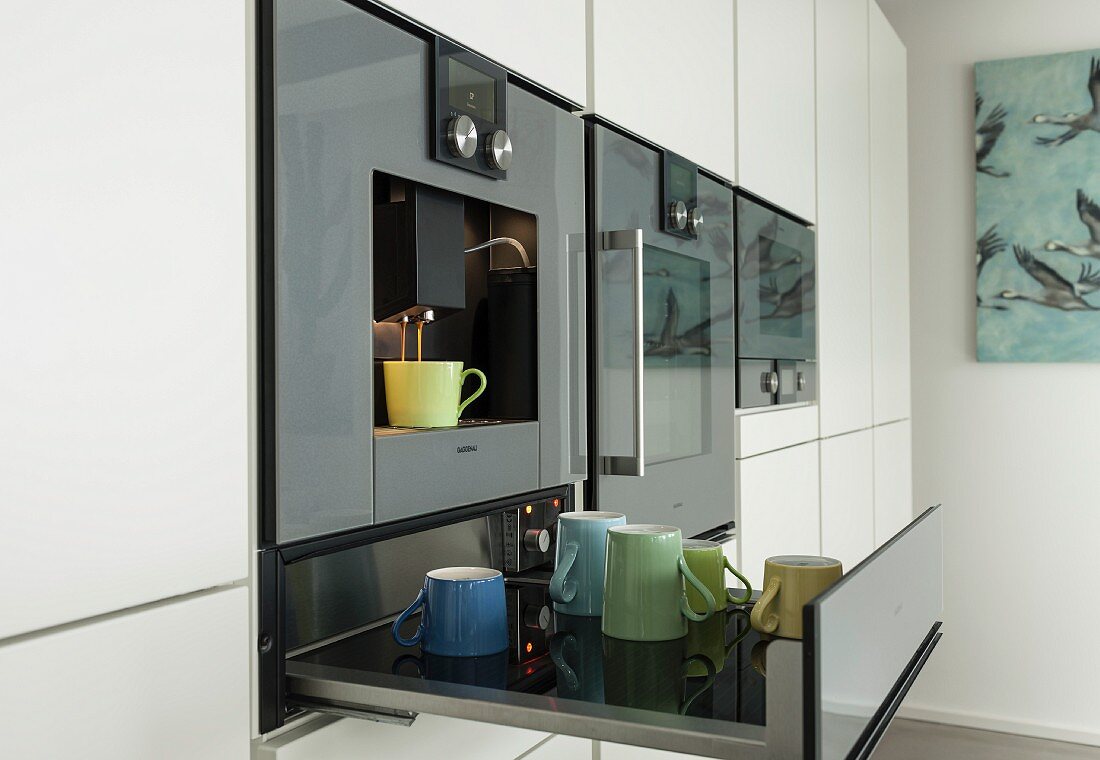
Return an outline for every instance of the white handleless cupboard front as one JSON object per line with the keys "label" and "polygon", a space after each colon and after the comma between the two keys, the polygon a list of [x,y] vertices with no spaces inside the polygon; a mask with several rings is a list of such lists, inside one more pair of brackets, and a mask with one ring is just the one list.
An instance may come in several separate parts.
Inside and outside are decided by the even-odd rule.
{"label": "white handleless cupboard front", "polygon": [[754,589],[760,589],[763,577],[764,561],[767,557],[780,554],[820,554],[819,442],[808,443],[736,461],[739,493],[736,525],[738,530],[739,568],[750,581]]}
{"label": "white handleless cupboard front", "polygon": [[841,560],[845,571],[851,570],[875,549],[873,461],[874,447],[872,430],[868,429],[822,440],[820,444],[821,472],[821,554]]}
{"label": "white handleless cupboard front", "polygon": [[0,537],[0,639],[240,579],[247,575],[248,471],[248,320],[246,8],[242,0],[200,0],[170,4],[106,0],[85,4],[15,3],[5,14],[4,76],[0,81],[0,133],[9,147],[0,176],[0,249],[7,286],[0,300],[0,394],[5,400],[0,458],[0,501],[5,512]]}
{"label": "white handleless cupboard front", "polygon": [[876,3],[871,1],[869,37],[870,63],[870,150],[871,278],[873,357],[873,417],[876,425],[910,417],[909,260],[907,106],[906,49]]}
{"label": "white handleless cupboard front", "polygon": [[734,8],[731,0],[689,0],[677,4],[654,0],[591,0],[590,31],[591,43],[588,109],[599,115],[732,181],[736,181],[734,48]]}
{"label": "white handleless cupboard front", "polygon": [[821,437],[827,437],[872,426],[872,368],[869,179],[868,0],[818,0],[816,5],[817,117],[817,313],[819,329],[819,400]]}
{"label": "white handleless cupboard front", "polygon": [[816,219],[815,156],[815,129],[814,0],[736,0],[737,109],[738,185],[811,222]]}
{"label": "white handleless cupboard front", "polygon": [[579,104],[584,104],[586,97],[586,17],[584,0],[526,0],[522,3],[503,0],[470,0],[459,4],[446,0],[385,0],[386,4],[417,22],[498,63],[532,81]]}
{"label": "white handleless cupboard front", "polygon": [[875,546],[883,544],[911,521],[915,515],[912,486],[911,422],[907,420],[880,426],[873,428],[874,440]]}
{"label": "white handleless cupboard front", "polygon": [[83,760],[240,760],[249,754],[249,597],[246,588],[231,588],[0,645],[0,716],[0,757],[24,760],[79,758]]}

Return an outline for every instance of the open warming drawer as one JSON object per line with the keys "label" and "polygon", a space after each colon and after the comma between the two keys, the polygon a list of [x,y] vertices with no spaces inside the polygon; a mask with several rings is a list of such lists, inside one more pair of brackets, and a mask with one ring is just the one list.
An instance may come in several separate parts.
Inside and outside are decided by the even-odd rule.
{"label": "open warming drawer", "polygon": [[[344,635],[284,650],[278,708],[290,716],[299,711],[319,711],[408,724],[421,712],[713,757],[738,758],[862,758],[870,755],[941,636],[939,618],[942,608],[941,509],[934,506],[804,608],[805,641],[764,640],[748,626],[748,605],[733,607],[705,624],[693,624],[688,636],[676,642],[626,642],[601,636],[598,620],[551,614],[545,576],[510,578],[507,587],[512,642],[508,652],[489,658],[438,658],[396,645],[388,632],[393,614]],[[318,609],[299,599],[290,614],[318,616]],[[313,591],[324,596],[323,573],[311,577]],[[388,559],[379,548],[374,563]]]}

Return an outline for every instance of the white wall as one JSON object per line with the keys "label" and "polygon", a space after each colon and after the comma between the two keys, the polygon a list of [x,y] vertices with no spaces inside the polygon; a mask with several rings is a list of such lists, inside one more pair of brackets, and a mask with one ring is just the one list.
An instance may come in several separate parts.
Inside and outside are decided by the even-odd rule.
{"label": "white wall", "polygon": [[978,364],[975,360],[975,283],[973,62],[981,60],[1077,50],[1100,46],[1100,2],[1085,0],[879,0],[909,50],[913,454],[915,507],[942,502],[946,507],[944,638],[903,708],[919,717],[1100,745],[1099,659],[1095,641],[1100,625],[1100,604],[1095,602],[1100,542],[1100,501],[1091,482],[1100,464],[1100,410],[1092,401],[1100,387],[1100,366],[1079,364]]}

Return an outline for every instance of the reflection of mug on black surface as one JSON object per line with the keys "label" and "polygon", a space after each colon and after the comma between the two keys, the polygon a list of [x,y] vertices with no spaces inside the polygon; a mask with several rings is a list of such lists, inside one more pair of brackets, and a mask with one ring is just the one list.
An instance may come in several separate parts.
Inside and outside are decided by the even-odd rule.
{"label": "reflection of mug on black surface", "polygon": [[[683,658],[683,641],[639,642],[604,636],[604,682],[605,702],[609,704],[670,713],[685,714],[694,700],[713,685],[715,670],[709,659],[698,656]],[[697,664],[705,671],[706,681],[685,696],[685,680]]]}
{"label": "reflection of mug on black surface", "polygon": [[403,675],[402,669],[408,666],[415,669],[416,676],[431,681],[438,681],[497,689],[507,689],[508,651],[495,654],[473,657],[457,657],[428,654],[419,657],[409,654],[403,655],[394,661],[390,671],[395,675]]}
{"label": "reflection of mug on black surface", "polygon": [[601,622],[599,618],[577,616],[555,613],[555,633],[550,643],[550,656],[556,667],[557,679],[557,694],[561,697],[597,703],[604,703],[603,656]]}
{"label": "reflection of mug on black surface", "polygon": [[[716,612],[713,618],[700,622],[689,622],[687,638],[685,640],[685,652],[689,658],[705,657],[712,664],[715,673],[721,672],[728,658],[735,648],[750,632],[749,613],[742,609],[736,609]],[[688,665],[687,674],[692,677],[701,677],[707,675],[705,664],[696,660]],[[727,630],[734,619],[740,621],[741,629],[730,643],[726,644]]]}

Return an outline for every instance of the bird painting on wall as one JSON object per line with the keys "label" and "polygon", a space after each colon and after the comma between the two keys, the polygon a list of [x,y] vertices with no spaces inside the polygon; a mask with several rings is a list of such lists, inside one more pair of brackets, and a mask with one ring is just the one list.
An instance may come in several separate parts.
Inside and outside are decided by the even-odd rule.
{"label": "bird painting on wall", "polygon": [[[977,278],[980,278],[983,268],[988,261],[1007,247],[1006,243],[996,231],[996,224],[992,224],[977,241],[976,254]],[[977,306],[1004,310],[1005,306],[984,304],[980,294],[977,297]]]}
{"label": "bird painting on wall", "polygon": [[1048,265],[1036,259],[1025,246],[1014,245],[1013,248],[1017,262],[1033,279],[1043,286],[1043,290],[1038,295],[1026,294],[1011,290],[1003,290],[998,297],[1007,300],[1021,300],[1064,311],[1100,310],[1083,299],[1083,295],[1093,291],[1100,287],[1099,277],[1089,269],[1082,267],[1081,276],[1076,284],[1070,282]]}
{"label": "bird painting on wall", "polygon": [[1068,130],[1054,137],[1036,137],[1035,142],[1040,145],[1057,148],[1087,130],[1100,132],[1100,59],[1092,57],[1090,67],[1090,73],[1087,86],[1092,103],[1091,109],[1085,113],[1068,112],[1061,116],[1038,114],[1031,119],[1030,123],[1069,126]]}
{"label": "bird painting on wall", "polygon": [[[1005,120],[1007,116],[1007,112],[1002,105],[998,103],[986,116],[983,122],[977,127],[975,136],[976,158],[976,171],[997,178],[1005,178],[1010,176],[1009,172],[996,169],[988,164],[986,160],[993,149],[1005,128]],[[976,94],[975,103],[975,117],[979,117],[983,104],[983,100],[981,94]]]}
{"label": "bird painting on wall", "polygon": [[1089,240],[1076,244],[1066,243],[1060,240],[1053,239],[1048,241],[1044,246],[1047,251],[1061,250],[1078,256],[1100,258],[1100,207],[1079,188],[1076,195],[1077,207],[1079,218],[1089,231]]}
{"label": "bird painting on wall", "polygon": [[774,304],[773,312],[760,317],[761,321],[793,317],[812,310],[814,306],[813,290],[815,280],[812,270],[802,274],[790,288],[780,293],[773,280],[769,286],[761,286],[761,296],[763,300]]}

